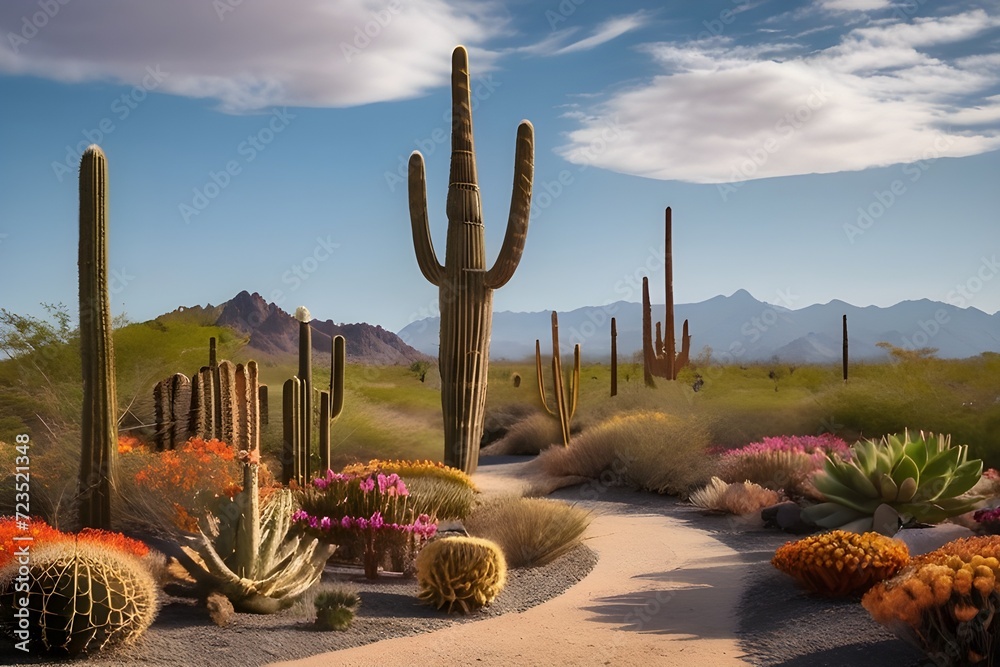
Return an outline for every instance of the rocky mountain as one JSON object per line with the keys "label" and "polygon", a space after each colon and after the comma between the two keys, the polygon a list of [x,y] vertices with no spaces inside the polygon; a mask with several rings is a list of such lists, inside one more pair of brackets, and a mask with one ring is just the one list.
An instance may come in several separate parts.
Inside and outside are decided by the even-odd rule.
{"label": "rocky mountain", "polygon": [[[837,300],[793,310],[759,301],[743,289],[729,296],[717,296],[699,303],[675,305],[676,333],[679,348],[683,319],[690,320],[693,356],[709,346],[714,360],[726,363],[778,359],[796,363],[832,363],[842,359],[842,315],[848,316],[850,358],[854,360],[884,360],[887,352],[876,345],[880,340],[909,349],[936,347],[941,358],[965,358],[985,352],[1000,352],[1000,313],[990,315],[974,308],[962,308],[931,300],[905,301],[889,307],[859,307]],[[606,360],[610,353],[610,317],[617,318],[619,361],[641,351],[641,304],[621,301],[602,306],[588,307],[559,313],[560,341],[567,353],[579,342],[585,359]],[[490,358],[520,360],[534,355],[534,340],[550,341],[550,312],[524,313],[507,311],[494,313]],[[404,342],[429,355],[437,355],[439,319],[427,318],[409,324],[398,333]],[[664,306],[652,305],[654,321],[663,319]]]}
{"label": "rocky mountain", "polygon": [[[217,306],[197,306],[179,309],[168,315],[208,324],[227,327],[249,338],[248,347],[268,355],[278,356],[298,353],[299,323],[293,316],[257,294],[242,291],[232,299]],[[349,362],[377,365],[408,364],[418,360],[427,360],[427,356],[403,342],[396,334],[380,327],[364,323],[337,324],[330,320],[312,320],[312,348],[319,354],[330,354],[332,337],[339,334],[345,336],[347,358]]]}

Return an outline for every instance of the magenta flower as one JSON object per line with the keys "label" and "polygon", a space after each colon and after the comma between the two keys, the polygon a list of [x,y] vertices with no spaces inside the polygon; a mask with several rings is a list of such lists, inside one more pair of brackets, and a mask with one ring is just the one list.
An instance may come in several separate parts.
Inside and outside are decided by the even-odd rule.
{"label": "magenta flower", "polygon": [[372,477],[368,477],[359,483],[360,488],[365,494],[373,490],[375,486],[375,481]]}

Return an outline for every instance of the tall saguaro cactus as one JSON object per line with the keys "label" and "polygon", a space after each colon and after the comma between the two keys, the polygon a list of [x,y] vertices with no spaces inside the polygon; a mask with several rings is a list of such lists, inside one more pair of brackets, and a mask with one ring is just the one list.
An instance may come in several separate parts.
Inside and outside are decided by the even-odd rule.
{"label": "tall saguaro cactus", "polygon": [[656,341],[652,341],[651,324],[646,320],[651,320],[648,284],[648,278],[643,278],[643,349],[646,385],[654,386],[653,376],[676,381],[678,372],[689,364],[691,338],[689,334],[688,321],[684,320],[682,335],[682,348],[679,355],[676,350],[674,313],[672,243],[672,209],[668,206],[665,211],[665,317],[662,333],[660,323],[656,323]]}
{"label": "tall saguaro cactus", "polygon": [[419,268],[426,279],[439,288],[440,322],[439,363],[444,423],[445,463],[471,474],[476,469],[485,413],[489,348],[492,319],[492,292],[506,284],[514,274],[523,252],[528,228],[533,171],[533,128],[529,121],[522,121],[517,130],[513,189],[506,234],[495,264],[487,270],[481,202],[477,177],[473,139],[468,55],[465,47],[459,46],[453,51],[452,72],[452,145],[450,178],[446,209],[448,224],[445,264],[439,263],[433,247],[428,220],[424,161],[420,152],[413,152],[409,162],[409,205],[414,246]]}
{"label": "tall saguaro cactus", "polygon": [[847,315],[844,313],[842,323],[843,346],[842,359],[842,365],[843,379],[845,383],[848,381],[848,367],[849,363],[848,352],[848,332]]}
{"label": "tall saguaro cactus", "polygon": [[546,396],[540,349],[540,343],[536,338],[536,370],[538,387],[543,407],[551,415],[559,419],[562,437],[564,446],[568,446],[571,434],[570,429],[571,420],[575,413],[578,401],[580,374],[580,345],[576,344],[574,348],[574,364],[570,379],[569,392],[566,392],[562,371],[558,333],[558,323],[557,314],[554,310],[551,316],[552,346],[553,352],[552,365],[554,400],[554,409],[549,407]]}
{"label": "tall saguaro cactus", "polygon": [[611,356],[610,365],[611,379],[610,396],[614,398],[617,394],[618,377],[617,356],[617,333],[616,318],[612,316],[610,324],[611,344]]}
{"label": "tall saguaro cactus", "polygon": [[108,290],[107,212],[107,162],[103,151],[93,144],[82,154],[79,178],[79,278],[80,328],[83,392],[82,432],[78,514],[80,526],[109,530],[111,526],[111,506],[117,449],[117,410],[112,319]]}

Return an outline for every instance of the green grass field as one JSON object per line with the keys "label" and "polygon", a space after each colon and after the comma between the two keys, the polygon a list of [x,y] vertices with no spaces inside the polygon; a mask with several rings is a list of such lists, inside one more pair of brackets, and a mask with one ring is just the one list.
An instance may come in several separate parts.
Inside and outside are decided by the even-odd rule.
{"label": "green grass field", "polygon": [[[852,364],[850,382],[842,382],[839,366],[793,366],[771,363],[684,369],[678,382],[658,381],[655,390],[643,386],[641,369],[636,364],[621,364],[618,397],[609,397],[610,371],[607,365],[583,366],[576,422],[579,429],[623,411],[647,410],[702,417],[710,426],[715,445],[733,447],[770,435],[833,432],[849,440],[877,436],[907,428],[951,433],[955,442],[966,443],[992,467],[1000,464],[1000,355],[989,353],[967,360],[912,359],[896,363]],[[348,364],[344,412],[331,429],[335,462],[380,457],[441,459],[443,452],[438,376],[433,368],[423,382],[405,366],[379,367]],[[208,336],[219,338],[219,358],[245,364],[250,358],[245,342],[227,330],[176,319],[128,325],[115,333],[121,427],[148,439],[153,418],[152,389],[155,382],[177,371],[189,375],[208,362]],[[69,448],[76,440],[80,395],[78,342],[70,336],[0,364],[0,441],[12,442],[14,434],[28,432],[37,441],[54,440]],[[495,363],[490,366],[487,410],[489,414],[516,404],[541,410],[533,363]],[[278,452],[281,440],[281,386],[296,370],[295,360],[258,358],[261,382],[269,386],[270,421],[261,431],[264,452]],[[314,388],[324,388],[329,381],[329,357],[314,360]],[[705,379],[699,393],[690,387],[697,372]],[[515,387],[513,376],[520,375],[520,385]]]}

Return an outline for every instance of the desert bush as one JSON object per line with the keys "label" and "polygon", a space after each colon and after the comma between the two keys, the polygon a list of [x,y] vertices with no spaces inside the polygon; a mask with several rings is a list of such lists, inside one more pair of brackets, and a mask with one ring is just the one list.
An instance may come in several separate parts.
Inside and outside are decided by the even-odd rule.
{"label": "desert bush", "polygon": [[587,429],[571,441],[570,446],[552,448],[539,455],[535,465],[546,476],[572,484],[590,478],[610,486],[627,486],[662,493],[686,496],[692,490],[705,483],[710,477],[710,462],[705,451],[710,438],[708,430],[701,421],[691,418],[669,417],[659,412],[640,412],[615,416]]}
{"label": "desert bush", "polygon": [[1000,536],[963,538],[947,544],[937,550],[916,558],[896,576],[872,588],[862,599],[862,604],[875,620],[899,637],[920,649],[937,665],[986,665],[994,663],[1000,643],[1000,624],[995,622],[1000,609]]}
{"label": "desert bush", "polygon": [[416,563],[419,592],[419,599],[448,612],[456,611],[470,613],[492,602],[502,590],[506,582],[507,568],[503,552],[497,544],[482,538],[456,536],[440,538],[429,543],[419,553]]}
{"label": "desert bush", "polygon": [[487,499],[478,504],[464,523],[470,535],[485,538],[498,544],[502,549],[509,567],[515,568],[540,566],[553,561],[579,544],[591,518],[588,511],[561,501],[541,498],[526,498],[513,495],[499,495]]}
{"label": "desert bush", "polygon": [[436,530],[436,524],[426,514],[416,515],[408,503],[409,492],[403,480],[396,474],[381,474],[359,476],[328,471],[325,476],[317,478],[297,495],[301,509],[292,514],[292,522],[329,544],[360,541],[363,545],[363,560],[366,578],[376,578],[388,543],[378,539],[380,535],[397,533],[422,539],[432,536]]}
{"label": "desert bush", "polygon": [[[187,532],[197,532],[199,517],[216,510],[220,501],[233,498],[241,489],[242,475],[236,449],[218,440],[189,439],[182,447],[174,450],[156,451],[133,438],[120,437],[118,483],[125,524],[137,525],[155,532],[171,534],[179,530]],[[272,491],[271,478],[262,465],[261,499]]]}
{"label": "desert bush", "polygon": [[731,483],[749,481],[769,489],[778,491],[782,490],[791,495],[810,495],[811,487],[808,479],[822,467],[828,455],[850,458],[850,448],[846,442],[830,433],[817,436],[788,436],[768,437],[740,448],[723,452],[719,459],[717,476],[724,481]]}
{"label": "desert bush", "polygon": [[[541,409],[522,401],[507,403],[495,406],[488,406],[484,420],[484,429],[480,447],[484,447],[503,438],[514,425],[535,414],[541,414]],[[505,382],[504,385],[513,386]]]}
{"label": "desert bush", "polygon": [[779,494],[775,491],[761,486],[752,482],[742,482],[728,483],[717,477],[713,476],[708,485],[691,493],[689,500],[692,504],[705,509],[737,515],[744,515],[757,512],[763,508],[776,504],[780,499]]}
{"label": "desert bush", "polygon": [[481,455],[535,455],[555,444],[562,444],[562,437],[559,422],[552,419],[549,415],[540,413],[533,413],[510,426],[503,437],[481,450]]}
{"label": "desert bush", "polygon": [[410,509],[417,515],[426,514],[434,520],[451,519],[462,519],[469,513],[478,490],[471,478],[461,470],[440,463],[427,460],[419,461],[392,460],[388,461],[374,459],[365,464],[357,463],[346,466],[341,474],[356,475],[386,475],[397,474],[403,481],[408,490],[408,501]]}
{"label": "desert bush", "polygon": [[910,560],[907,546],[900,541],[872,532],[861,534],[843,531],[832,531],[787,543],[776,551],[771,563],[778,569],[790,575],[810,591],[829,596],[848,596],[862,593],[878,583],[896,574]]}

